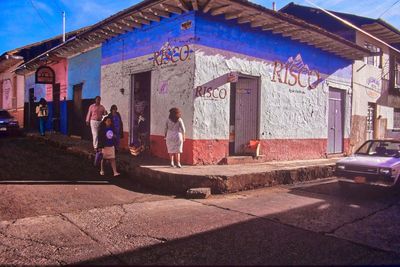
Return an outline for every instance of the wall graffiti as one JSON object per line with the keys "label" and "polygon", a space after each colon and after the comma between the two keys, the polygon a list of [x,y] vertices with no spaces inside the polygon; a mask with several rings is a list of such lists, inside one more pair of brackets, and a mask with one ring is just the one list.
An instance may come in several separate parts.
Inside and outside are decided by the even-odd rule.
{"label": "wall graffiti", "polygon": [[309,90],[316,89],[317,87],[322,81],[319,71],[310,69],[307,64],[304,63],[300,54],[299,54],[293,59],[291,56],[286,63],[278,61],[274,61],[274,66],[272,78],[272,82],[277,82],[291,86],[299,86],[303,88],[308,88]]}
{"label": "wall graffiti", "polygon": [[10,79],[6,79],[2,81],[3,97],[3,108],[6,109],[10,109],[12,106],[12,84]]}

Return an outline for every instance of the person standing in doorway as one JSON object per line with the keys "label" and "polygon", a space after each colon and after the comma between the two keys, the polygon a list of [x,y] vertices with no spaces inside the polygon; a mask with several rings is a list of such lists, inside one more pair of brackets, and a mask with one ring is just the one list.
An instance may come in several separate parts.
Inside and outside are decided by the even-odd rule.
{"label": "person standing in doorway", "polygon": [[100,175],[104,176],[104,160],[110,160],[114,176],[118,176],[121,174],[117,172],[116,165],[115,153],[116,135],[117,135],[115,131],[112,119],[109,115],[100,123],[99,132],[98,147],[102,149],[103,157],[101,161],[101,166]]}
{"label": "person standing in doorway", "polygon": [[123,124],[121,116],[116,105],[114,105],[116,104],[112,105],[110,109],[110,113],[108,116],[112,119],[114,127],[116,140],[116,146],[115,144],[116,151],[118,151],[120,143],[120,139],[124,138],[123,137]]}
{"label": "person standing in doorway", "polygon": [[183,144],[185,140],[185,127],[183,121],[181,117],[181,111],[177,108],[172,108],[169,112],[170,114],[165,126],[165,136],[168,153],[169,153],[171,162],[171,167],[175,167],[174,160],[174,156],[176,159],[177,167],[180,168],[182,167],[180,161],[180,155],[183,151]]}
{"label": "person standing in doorway", "polygon": [[93,140],[93,146],[95,151],[97,151],[98,145],[98,136],[99,128],[102,118],[103,115],[107,115],[107,112],[103,105],[101,105],[101,98],[100,96],[96,96],[95,101],[95,103],[90,106],[86,117],[86,124],[91,127],[91,129]]}
{"label": "person standing in doorway", "polygon": [[38,117],[39,121],[39,131],[41,136],[45,136],[45,126],[48,116],[48,110],[47,101],[43,98],[41,98],[39,102],[39,104],[36,108],[36,113]]}

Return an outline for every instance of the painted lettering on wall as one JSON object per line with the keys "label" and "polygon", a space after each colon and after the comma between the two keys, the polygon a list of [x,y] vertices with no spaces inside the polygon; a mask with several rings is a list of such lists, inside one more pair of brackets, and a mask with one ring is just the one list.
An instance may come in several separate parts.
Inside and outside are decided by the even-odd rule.
{"label": "painted lettering on wall", "polygon": [[189,45],[177,46],[173,47],[168,44],[170,43],[168,43],[162,47],[160,51],[157,51],[153,53],[153,57],[149,59],[152,60],[154,66],[159,66],[177,62],[190,60],[190,54],[194,52],[194,51],[190,49]]}
{"label": "painted lettering on wall", "polygon": [[367,86],[368,86],[372,89],[376,91],[380,91],[381,87],[381,81],[374,77],[369,77],[367,80]]}
{"label": "painted lettering on wall", "polygon": [[317,88],[317,87],[322,81],[319,71],[315,70],[310,70],[308,66],[304,63],[300,54],[299,54],[293,59],[291,56],[286,63],[275,61],[273,68],[272,82],[277,82],[291,86],[298,86],[312,90]]}
{"label": "painted lettering on wall", "polygon": [[228,93],[226,89],[224,88],[216,88],[204,86],[198,86],[195,91],[195,97],[200,97],[211,100],[215,100],[224,99],[226,98]]}
{"label": "painted lettering on wall", "polygon": [[8,109],[12,108],[12,95],[11,97],[12,89],[12,84],[10,79],[6,79],[2,81],[3,97],[3,107],[4,109]]}

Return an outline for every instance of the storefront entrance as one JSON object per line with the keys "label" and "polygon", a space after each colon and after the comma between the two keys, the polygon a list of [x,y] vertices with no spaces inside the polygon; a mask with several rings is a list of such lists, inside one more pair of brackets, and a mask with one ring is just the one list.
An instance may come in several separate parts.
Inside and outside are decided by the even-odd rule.
{"label": "storefront entrance", "polygon": [[344,111],[344,95],[342,91],[337,89],[329,88],[329,99],[328,122],[328,154],[343,153],[343,140],[344,130],[343,132],[344,121],[343,117]]}
{"label": "storefront entrance", "polygon": [[258,126],[259,118],[258,120],[259,84],[259,79],[255,77],[242,77],[240,76],[237,83],[232,83],[231,87],[230,120],[230,155],[244,155],[248,153],[246,148],[250,141],[258,138]]}
{"label": "storefront entrance", "polygon": [[148,149],[150,148],[150,116],[151,82],[151,72],[149,71],[135,74],[131,76],[131,107],[130,116],[131,120],[130,135],[130,145],[141,148],[141,150]]}

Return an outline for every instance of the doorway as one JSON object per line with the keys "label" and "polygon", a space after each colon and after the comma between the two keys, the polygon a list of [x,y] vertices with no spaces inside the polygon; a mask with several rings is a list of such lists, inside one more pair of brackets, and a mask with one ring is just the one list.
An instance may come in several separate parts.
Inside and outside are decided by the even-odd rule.
{"label": "doorway", "polygon": [[143,147],[143,149],[150,149],[150,135],[151,115],[150,111],[151,101],[151,71],[147,71],[149,72],[144,72],[131,75],[131,101],[130,120],[131,124],[130,131],[130,144],[136,147]]}
{"label": "doorway", "polygon": [[85,122],[84,119],[82,109],[82,94],[83,84],[81,83],[73,86],[73,104],[71,118],[70,130],[70,134],[73,135],[81,137],[83,136],[83,131]]}
{"label": "doorway", "polygon": [[57,84],[53,84],[52,96],[53,102],[53,110],[52,114],[53,130],[56,131],[60,131],[60,85],[58,82]]}
{"label": "doorway", "polygon": [[343,153],[344,121],[344,95],[343,91],[338,89],[330,88],[329,91],[329,99],[328,122],[328,154],[332,154]]}
{"label": "doorway", "polygon": [[255,77],[240,76],[237,83],[231,83],[230,108],[230,135],[233,138],[230,138],[229,153],[231,155],[246,155],[246,146],[251,140],[258,139],[258,124],[259,120],[258,116],[259,104],[259,79]]}
{"label": "doorway", "polygon": [[36,129],[35,120],[36,122],[36,117],[35,108],[36,110],[35,101],[34,92],[34,88],[30,88],[29,91],[29,95],[28,110],[27,123],[28,127],[26,127],[30,130]]}

